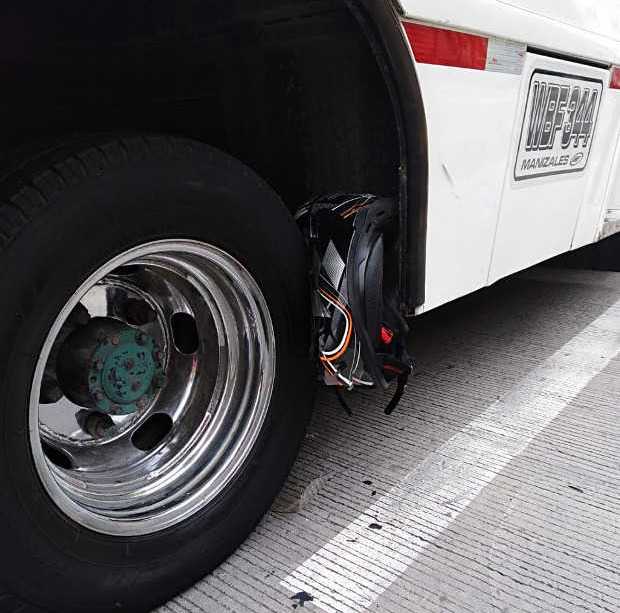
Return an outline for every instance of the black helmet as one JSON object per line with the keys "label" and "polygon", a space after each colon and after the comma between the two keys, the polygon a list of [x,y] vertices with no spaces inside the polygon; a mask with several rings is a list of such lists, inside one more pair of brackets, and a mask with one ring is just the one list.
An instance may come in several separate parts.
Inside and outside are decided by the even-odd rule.
{"label": "black helmet", "polygon": [[299,210],[296,217],[311,249],[313,261],[314,305],[318,351],[325,383],[351,390],[359,386],[387,388],[392,381],[398,380],[396,396],[385,411],[391,413],[401,396],[413,366],[406,349],[407,326],[397,307],[397,260],[392,248],[385,248],[394,244],[396,205],[392,199],[366,194],[335,194],[314,199]]}

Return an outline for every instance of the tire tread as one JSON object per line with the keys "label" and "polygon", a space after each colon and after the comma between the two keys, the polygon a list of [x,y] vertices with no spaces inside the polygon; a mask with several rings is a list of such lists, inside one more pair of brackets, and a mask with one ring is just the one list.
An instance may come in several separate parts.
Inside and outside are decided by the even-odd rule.
{"label": "tire tread", "polygon": [[36,154],[24,158],[12,163],[12,168],[0,173],[0,205],[0,252],[6,249],[20,234],[40,209],[49,206],[51,200],[68,188],[77,186],[84,181],[101,175],[113,168],[135,163],[153,156],[178,158],[188,156],[198,147],[211,148],[182,137],[156,135],[123,137],[116,135],[98,135],[91,139],[81,136],[58,143],[51,147],[44,147]]}

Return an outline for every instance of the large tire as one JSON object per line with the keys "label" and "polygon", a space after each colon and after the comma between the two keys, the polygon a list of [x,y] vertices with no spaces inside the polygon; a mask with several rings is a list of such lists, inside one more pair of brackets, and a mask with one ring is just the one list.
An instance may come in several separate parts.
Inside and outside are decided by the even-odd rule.
{"label": "large tire", "polygon": [[[142,612],[159,605],[215,568],[243,541],[269,507],[287,475],[301,442],[313,402],[313,372],[309,357],[310,319],[304,243],[288,211],[270,188],[241,163],[205,145],[182,139],[162,137],[94,137],[50,147],[5,174],[0,187],[0,514],[1,571],[0,610],[27,610],[25,604],[55,613]],[[217,247],[232,256],[248,270],[263,294],[274,327],[276,355],[273,390],[266,417],[248,455],[230,483],[210,503],[176,525],[148,534],[108,535],[80,524],[53,501],[34,462],[31,436],[30,395],[39,355],[51,328],[67,300],[88,277],[110,259],[137,246],[165,239],[189,239]]]}

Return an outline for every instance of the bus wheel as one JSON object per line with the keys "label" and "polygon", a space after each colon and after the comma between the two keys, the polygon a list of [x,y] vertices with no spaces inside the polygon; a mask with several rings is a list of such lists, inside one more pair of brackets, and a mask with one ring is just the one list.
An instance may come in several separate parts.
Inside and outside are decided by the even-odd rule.
{"label": "bus wheel", "polygon": [[309,357],[310,319],[304,243],[292,218],[273,191],[241,163],[203,144],[163,137],[95,138],[53,146],[24,162],[0,184],[0,437],[0,536],[4,553],[2,581],[7,592],[48,612],[149,611],[211,571],[239,545],[271,505],[296,456],[313,403],[313,368]]}

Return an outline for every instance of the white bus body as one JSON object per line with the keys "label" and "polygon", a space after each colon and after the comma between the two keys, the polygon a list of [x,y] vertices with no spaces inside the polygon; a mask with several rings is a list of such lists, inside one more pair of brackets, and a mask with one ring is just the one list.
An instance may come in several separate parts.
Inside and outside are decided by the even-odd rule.
{"label": "white bus body", "polygon": [[[620,90],[610,88],[611,67],[620,64],[620,4],[614,0],[556,2],[528,0],[402,0],[401,7],[404,21],[486,37],[503,66],[479,70],[417,61],[412,53],[423,99],[428,128],[429,164],[428,224],[426,262],[426,301],[417,311],[423,312],[490,284],[503,277],[564,252],[592,243],[620,228],[620,155],[618,148],[620,129]],[[545,155],[525,150],[532,110],[542,86],[559,87],[560,99],[554,145]],[[597,92],[589,142],[562,146],[560,135],[569,118],[570,98],[562,104],[562,97],[586,91]]]}

